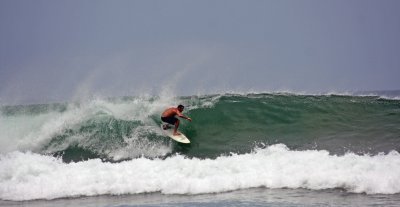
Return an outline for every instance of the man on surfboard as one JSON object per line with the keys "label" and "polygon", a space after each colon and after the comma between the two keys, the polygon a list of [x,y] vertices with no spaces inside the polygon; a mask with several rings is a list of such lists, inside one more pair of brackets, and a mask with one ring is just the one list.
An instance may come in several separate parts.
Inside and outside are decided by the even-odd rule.
{"label": "man on surfboard", "polygon": [[[162,121],[170,124],[175,125],[173,135],[180,135],[180,134],[177,130],[179,126],[180,120],[175,117],[176,115],[187,120],[192,121],[192,119],[182,114],[184,107],[183,105],[178,105],[178,107],[176,108],[172,107],[167,109],[162,113],[161,118]],[[163,129],[165,130],[167,129],[167,125],[163,125]]]}

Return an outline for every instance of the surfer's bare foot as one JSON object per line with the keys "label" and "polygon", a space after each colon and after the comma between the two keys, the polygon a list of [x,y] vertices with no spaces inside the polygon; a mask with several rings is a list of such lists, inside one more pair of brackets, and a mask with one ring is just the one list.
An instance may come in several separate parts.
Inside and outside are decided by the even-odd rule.
{"label": "surfer's bare foot", "polygon": [[175,136],[180,135],[182,134],[178,132],[174,132],[173,135]]}

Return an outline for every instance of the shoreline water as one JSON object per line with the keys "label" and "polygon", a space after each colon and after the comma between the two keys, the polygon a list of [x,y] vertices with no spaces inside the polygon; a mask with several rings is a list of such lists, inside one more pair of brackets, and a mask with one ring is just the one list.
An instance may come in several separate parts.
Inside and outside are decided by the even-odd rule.
{"label": "shoreline water", "polygon": [[147,193],[143,194],[114,196],[108,195],[84,197],[68,198],[49,200],[15,201],[8,201],[0,200],[0,206],[44,207],[62,206],[65,207],[112,207],[116,206],[133,207],[144,206],[148,207],[171,206],[179,206],[183,207],[196,206],[200,207],[221,206],[231,207],[232,206],[270,206],[277,207],[300,206],[331,206],[352,207],[361,206],[366,207],[371,206],[380,206],[393,207],[400,206],[400,194],[387,195],[383,194],[377,194],[371,195],[365,194],[349,193],[340,189],[320,190],[294,189],[277,189],[255,188],[240,190],[221,193],[193,195],[166,195],[158,193]]}

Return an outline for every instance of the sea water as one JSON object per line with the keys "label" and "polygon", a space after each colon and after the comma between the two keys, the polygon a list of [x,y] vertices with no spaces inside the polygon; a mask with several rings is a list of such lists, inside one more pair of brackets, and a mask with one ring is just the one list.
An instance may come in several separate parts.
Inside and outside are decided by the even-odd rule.
{"label": "sea water", "polygon": [[[127,97],[66,103],[7,106],[0,107],[0,205],[51,206],[57,205],[68,206],[314,206],[397,206],[400,198],[400,102],[397,96],[381,96],[374,94],[333,94],[311,95],[283,93],[258,93],[254,94],[222,94],[168,98],[158,97]],[[159,116],[164,108],[181,104],[186,105],[185,112],[194,122],[181,121],[180,130],[191,139],[191,144],[176,143],[163,135],[159,127]]]}

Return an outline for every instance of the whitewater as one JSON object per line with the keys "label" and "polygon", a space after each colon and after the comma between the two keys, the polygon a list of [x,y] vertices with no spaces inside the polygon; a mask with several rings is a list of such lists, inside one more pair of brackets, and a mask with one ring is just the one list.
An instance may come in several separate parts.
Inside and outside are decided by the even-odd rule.
{"label": "whitewater", "polygon": [[164,159],[155,159],[139,158],[119,163],[105,163],[98,159],[74,163],[64,163],[58,158],[31,153],[14,152],[1,157],[1,168],[6,170],[1,173],[1,183],[0,194],[2,199],[13,200],[51,199],[63,197],[90,196],[108,194],[114,195],[159,192],[166,194],[190,194],[215,193],[255,187],[278,188],[304,188],[316,190],[334,188],[342,188],[350,192],[375,194],[376,193],[391,194],[400,192],[400,153],[392,152],[386,155],[364,156],[349,154],[342,156],[331,156],[327,151],[291,151],[283,145],[274,145],[264,149],[257,149],[252,153],[240,155],[221,156],[216,159],[210,159],[186,158],[180,154]]}
{"label": "whitewater", "polygon": [[[2,106],[0,117],[0,199],[4,201],[27,201],[41,199],[49,200],[53,199],[108,195],[132,195],[148,193],[160,193],[164,195],[196,195],[229,192],[254,188],[277,189],[304,189],[315,191],[339,189],[347,193],[374,195],[398,195],[400,191],[400,100],[372,95],[319,95],[260,93],[256,94],[223,94],[167,98],[159,97],[126,97],[110,99],[97,99],[81,102],[10,106]],[[190,145],[176,143],[164,136],[159,128],[159,115],[165,107],[173,106],[183,102],[187,110],[183,112],[194,119],[191,123],[182,122],[181,130],[193,141]]]}

